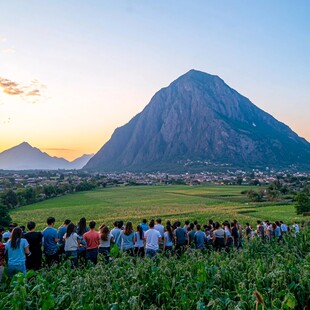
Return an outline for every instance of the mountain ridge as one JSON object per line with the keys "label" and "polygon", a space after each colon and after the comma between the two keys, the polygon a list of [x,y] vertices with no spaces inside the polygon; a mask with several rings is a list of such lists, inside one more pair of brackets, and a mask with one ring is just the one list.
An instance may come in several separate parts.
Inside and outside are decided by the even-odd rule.
{"label": "mountain ridge", "polygon": [[43,152],[39,149],[31,146],[28,142],[23,142],[19,144],[0,153],[0,169],[7,170],[46,170],[69,169],[81,169],[93,155],[85,154],[71,162],[63,158],[51,156],[45,152]]}

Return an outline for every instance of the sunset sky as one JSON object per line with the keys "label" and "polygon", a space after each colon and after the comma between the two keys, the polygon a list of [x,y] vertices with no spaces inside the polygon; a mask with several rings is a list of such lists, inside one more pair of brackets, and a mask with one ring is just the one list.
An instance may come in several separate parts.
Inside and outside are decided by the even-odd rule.
{"label": "sunset sky", "polygon": [[310,141],[310,1],[272,0],[183,1],[177,0],[110,1],[54,0],[46,1],[36,0],[0,1],[0,152],[24,141],[50,154],[71,160],[83,154],[96,153],[110,137],[114,130],[126,123],[146,106],[155,93],[192,68],[220,76],[229,85],[261,108],[289,126],[301,136]]}

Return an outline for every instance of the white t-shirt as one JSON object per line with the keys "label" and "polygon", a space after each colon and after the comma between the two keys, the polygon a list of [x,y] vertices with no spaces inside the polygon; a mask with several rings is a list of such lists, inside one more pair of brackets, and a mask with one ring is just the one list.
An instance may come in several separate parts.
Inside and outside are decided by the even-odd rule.
{"label": "white t-shirt", "polygon": [[296,222],[294,225],[293,223],[293,226],[295,230],[295,232],[299,232],[300,231],[299,226]]}
{"label": "white t-shirt", "polygon": [[101,238],[101,233],[100,236],[100,243],[99,247],[110,247],[111,243],[111,238],[113,238],[113,235],[110,233],[107,237],[107,241],[103,241]]}
{"label": "white t-shirt", "polygon": [[67,239],[66,237],[66,233],[63,238],[65,241],[65,245],[64,250],[67,251],[74,251],[78,250],[78,241],[79,237],[77,233],[72,233]]}
{"label": "white t-shirt", "polygon": [[160,234],[163,239],[164,235],[164,226],[160,224],[156,224],[154,227],[155,230],[159,231]]}
{"label": "white t-shirt", "polygon": [[134,247],[138,247],[139,248],[144,247],[144,239],[143,239],[145,234],[143,231],[142,235],[142,239],[140,239],[140,234],[139,232],[135,232],[135,241],[136,239],[134,246]]}
{"label": "white t-shirt", "polygon": [[145,232],[144,237],[146,240],[146,249],[151,249],[156,251],[159,249],[158,240],[161,236],[159,232],[160,231],[158,231],[154,229],[150,229]]}

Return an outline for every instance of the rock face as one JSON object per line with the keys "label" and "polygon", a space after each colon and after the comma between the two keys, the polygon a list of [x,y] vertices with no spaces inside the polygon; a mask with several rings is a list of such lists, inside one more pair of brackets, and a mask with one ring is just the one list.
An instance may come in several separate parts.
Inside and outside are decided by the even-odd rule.
{"label": "rock face", "polygon": [[261,165],[270,165],[285,166],[296,163],[310,164],[310,144],[291,130],[290,128],[256,106],[249,100],[230,87],[219,77],[194,70],[191,70],[155,94],[148,105],[126,125],[116,129],[111,138],[87,164],[84,168],[89,170],[112,171],[139,171],[164,170],[183,160],[202,161],[208,161],[242,166]]}
{"label": "rock face", "polygon": [[18,145],[0,153],[0,169],[7,170],[33,170],[37,169],[44,170],[71,169],[80,169],[88,162],[92,155],[85,155],[71,162],[70,162],[63,158],[53,157],[32,146],[26,142],[24,142]]}

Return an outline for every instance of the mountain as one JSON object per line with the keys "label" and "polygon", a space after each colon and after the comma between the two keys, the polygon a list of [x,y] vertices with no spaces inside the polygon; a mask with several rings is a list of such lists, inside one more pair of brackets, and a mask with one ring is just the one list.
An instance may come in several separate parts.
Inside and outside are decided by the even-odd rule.
{"label": "mountain", "polygon": [[310,165],[310,144],[291,130],[290,128],[256,106],[248,99],[229,87],[220,77],[195,70],[191,70],[155,94],[148,105],[126,125],[116,129],[111,138],[87,164],[84,168],[90,170],[113,171],[141,171],[162,170],[180,167],[185,160],[206,161],[240,166],[267,165],[286,166],[298,163]]}
{"label": "mountain", "polygon": [[0,169],[9,170],[32,170],[36,169],[43,170],[71,169],[81,169],[88,161],[93,155],[85,155],[71,162],[70,162],[63,158],[53,157],[32,146],[26,142],[22,143],[0,153]]}
{"label": "mountain", "polygon": [[80,169],[84,167],[93,156],[93,154],[85,154],[80,157],[76,159],[71,162],[69,162],[69,165],[67,169]]}

